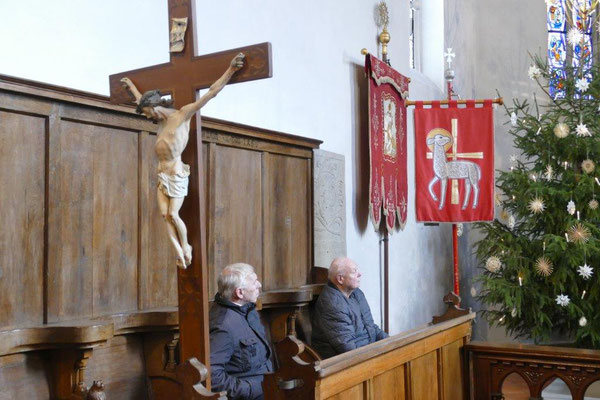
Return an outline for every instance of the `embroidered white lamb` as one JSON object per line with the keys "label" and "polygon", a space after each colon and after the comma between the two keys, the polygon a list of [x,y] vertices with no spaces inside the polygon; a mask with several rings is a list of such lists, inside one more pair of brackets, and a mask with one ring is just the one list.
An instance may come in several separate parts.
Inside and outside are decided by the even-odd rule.
{"label": "embroidered white lamb", "polygon": [[473,188],[473,195],[472,208],[474,209],[478,206],[479,186],[481,175],[480,167],[474,162],[464,160],[448,161],[446,157],[445,145],[453,141],[450,137],[439,134],[426,140],[428,145],[433,145],[433,168],[435,176],[430,182],[428,186],[429,192],[434,201],[439,201],[433,190],[433,187],[437,181],[441,181],[441,190],[438,210],[443,209],[445,202],[447,183],[447,179],[465,179],[465,194],[462,206],[462,210],[466,209],[471,191],[471,185]]}

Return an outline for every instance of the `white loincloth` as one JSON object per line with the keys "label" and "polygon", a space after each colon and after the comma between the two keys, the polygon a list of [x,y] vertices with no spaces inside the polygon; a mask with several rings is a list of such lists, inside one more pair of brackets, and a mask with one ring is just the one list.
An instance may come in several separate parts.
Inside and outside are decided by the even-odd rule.
{"label": "white loincloth", "polygon": [[168,175],[164,172],[158,173],[158,187],[162,193],[171,198],[179,198],[187,196],[188,192],[188,188],[189,178],[190,172],[189,165],[183,164],[184,173],[173,175]]}

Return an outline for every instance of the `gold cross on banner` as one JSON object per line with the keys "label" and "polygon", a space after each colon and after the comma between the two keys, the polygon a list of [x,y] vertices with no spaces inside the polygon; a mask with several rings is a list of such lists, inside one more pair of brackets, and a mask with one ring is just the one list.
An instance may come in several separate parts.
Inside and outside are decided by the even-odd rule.
{"label": "gold cross on banner", "polygon": [[[446,155],[450,156],[451,160],[455,161],[459,158],[484,159],[484,152],[457,153],[458,139],[458,119],[451,119],[452,131],[452,152]],[[459,199],[458,180],[452,178],[451,183],[451,204],[459,204]],[[426,159],[433,159],[433,152],[426,152]]]}

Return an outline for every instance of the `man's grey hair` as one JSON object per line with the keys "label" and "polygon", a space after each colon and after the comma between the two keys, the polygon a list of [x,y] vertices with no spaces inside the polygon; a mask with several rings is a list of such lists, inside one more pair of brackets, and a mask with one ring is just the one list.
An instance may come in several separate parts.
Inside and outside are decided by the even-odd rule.
{"label": "man's grey hair", "polygon": [[136,113],[141,114],[144,107],[157,107],[155,106],[171,107],[172,103],[172,100],[162,98],[162,96],[159,90],[151,90],[144,93],[141,97],[136,108]]}
{"label": "man's grey hair", "polygon": [[254,269],[251,265],[244,263],[235,263],[227,266],[222,270],[218,278],[218,293],[223,297],[227,299],[231,299],[234,293],[237,288],[244,288],[247,282],[248,277],[254,273],[255,273]]}
{"label": "man's grey hair", "polygon": [[338,275],[343,275],[345,276],[348,272],[350,265],[351,260],[346,257],[336,257],[332,262],[329,268],[328,275],[328,279],[333,282],[335,282]]}

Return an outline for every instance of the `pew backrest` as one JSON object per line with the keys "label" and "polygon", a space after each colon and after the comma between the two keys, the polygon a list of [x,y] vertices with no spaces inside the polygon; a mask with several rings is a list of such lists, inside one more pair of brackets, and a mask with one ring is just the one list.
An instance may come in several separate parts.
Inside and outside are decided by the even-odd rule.
{"label": "pew backrest", "polygon": [[305,361],[311,358],[310,348],[293,336],[288,336],[277,348],[280,365],[278,371],[264,380],[266,398],[281,399],[342,399],[346,400],[361,399],[463,399],[466,392],[465,373],[466,369],[462,352],[464,346],[469,342],[471,334],[471,324],[476,314],[472,313],[465,316],[434,325],[429,324],[412,330],[325,360]]}

